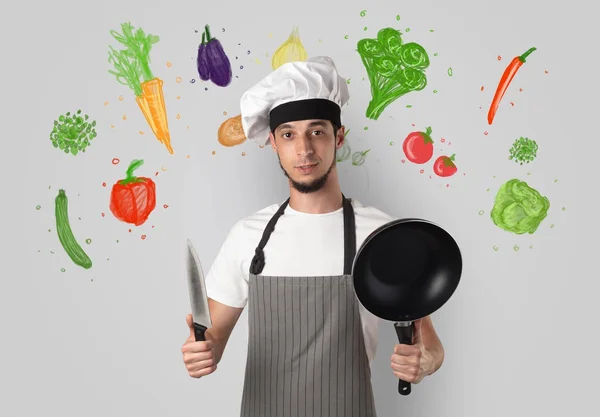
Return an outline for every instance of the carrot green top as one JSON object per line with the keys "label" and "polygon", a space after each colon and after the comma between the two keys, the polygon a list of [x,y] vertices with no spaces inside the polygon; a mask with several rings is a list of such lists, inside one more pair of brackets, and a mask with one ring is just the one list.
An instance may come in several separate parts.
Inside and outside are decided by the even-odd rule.
{"label": "carrot green top", "polygon": [[113,64],[115,70],[109,70],[109,72],[117,77],[117,81],[131,88],[137,97],[142,94],[141,82],[152,80],[154,76],[150,66],[150,52],[153,44],[157,43],[160,39],[158,36],[145,33],[140,27],[136,31],[129,21],[121,24],[122,33],[112,30],[109,32],[115,39],[125,47],[125,49],[117,50],[109,45],[109,62]]}

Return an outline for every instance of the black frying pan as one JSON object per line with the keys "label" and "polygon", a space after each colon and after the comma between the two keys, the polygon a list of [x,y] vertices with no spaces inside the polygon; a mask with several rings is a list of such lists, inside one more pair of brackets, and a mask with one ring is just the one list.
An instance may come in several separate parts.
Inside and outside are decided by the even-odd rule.
{"label": "black frying pan", "polygon": [[[358,299],[367,310],[382,319],[393,321],[400,344],[412,344],[414,321],[422,318],[434,312],[447,302],[458,286],[462,270],[462,259],[458,245],[448,232],[431,222],[420,219],[398,219],[390,222],[373,231],[365,240],[357,252],[352,269],[354,288]],[[398,389],[400,394],[407,395],[411,393],[411,384],[400,379]]]}

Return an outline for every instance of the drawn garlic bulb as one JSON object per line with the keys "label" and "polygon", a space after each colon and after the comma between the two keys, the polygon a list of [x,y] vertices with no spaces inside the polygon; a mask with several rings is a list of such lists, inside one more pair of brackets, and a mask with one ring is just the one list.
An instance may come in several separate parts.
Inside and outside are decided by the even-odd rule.
{"label": "drawn garlic bulb", "polygon": [[272,60],[272,66],[274,70],[285,63],[296,61],[307,61],[308,55],[300,39],[298,28],[294,27],[287,40],[282,44],[278,48],[273,55]]}

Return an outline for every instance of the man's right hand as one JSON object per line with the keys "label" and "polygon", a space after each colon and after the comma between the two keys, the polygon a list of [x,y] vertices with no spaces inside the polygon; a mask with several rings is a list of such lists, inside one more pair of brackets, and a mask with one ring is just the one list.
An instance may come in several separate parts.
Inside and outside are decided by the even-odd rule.
{"label": "man's right hand", "polygon": [[213,373],[217,367],[214,351],[214,343],[206,333],[206,341],[196,341],[194,331],[192,314],[187,314],[186,321],[190,331],[190,334],[182,347],[183,359],[185,365],[188,372],[191,377],[198,378]]}

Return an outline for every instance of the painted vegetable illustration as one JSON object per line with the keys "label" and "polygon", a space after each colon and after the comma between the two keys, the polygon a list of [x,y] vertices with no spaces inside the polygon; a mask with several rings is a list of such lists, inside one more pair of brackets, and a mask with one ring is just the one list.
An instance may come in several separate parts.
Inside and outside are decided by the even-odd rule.
{"label": "painted vegetable illustration", "polygon": [[91,145],[91,142],[97,135],[95,128],[96,126],[96,121],[90,120],[87,114],[83,114],[80,109],[73,113],[67,112],[59,116],[54,122],[53,128],[50,134],[50,138],[53,146],[64,151],[68,154],[76,155],[80,152],[85,152],[86,148]]}
{"label": "painted vegetable illustration", "polygon": [[273,55],[272,60],[272,68],[275,69],[284,64],[290,62],[307,60],[308,56],[307,52],[300,39],[299,35],[299,31],[297,27],[294,27],[287,40],[279,46]]}
{"label": "painted vegetable illustration", "polygon": [[68,210],[68,198],[64,189],[60,189],[55,199],[55,208],[56,228],[59,240],[66,253],[75,264],[86,269],[92,268],[92,261],[76,240],[70,225]]}
{"label": "painted vegetable illustration", "polygon": [[433,155],[433,141],[430,136],[432,132],[431,127],[427,127],[426,132],[415,131],[408,134],[403,143],[403,150],[408,160],[417,164],[422,164],[428,162]]}
{"label": "painted vegetable illustration", "polygon": [[121,24],[122,34],[111,29],[110,34],[126,48],[118,50],[109,45],[109,61],[114,66],[114,70],[108,70],[112,75],[116,76],[118,82],[129,87],[134,93],[139,107],[157,139],[166,146],[169,153],[173,154],[165,104],[163,92],[163,81],[159,78],[155,77],[150,66],[150,52],[153,44],[159,42],[159,37],[151,34],[146,35],[142,28],[134,29],[130,22]]}
{"label": "painted vegetable illustration", "polygon": [[211,36],[209,24],[206,24],[202,37],[202,41],[198,48],[197,63],[197,68],[200,78],[205,81],[211,80],[216,85],[222,87],[229,85],[232,79],[232,71],[230,61],[224,50],[222,45],[218,39]]}
{"label": "painted vegetable illustration", "polygon": [[547,197],[543,196],[536,190],[532,188],[525,182],[518,179],[511,179],[505,183],[500,187],[496,196],[494,205],[490,215],[495,225],[507,231],[517,234],[522,234],[526,233],[533,234],[545,218],[550,207],[550,203]]}
{"label": "painted vegetable illustration", "polygon": [[455,154],[452,154],[450,157],[446,156],[441,156],[436,159],[434,163],[433,168],[435,174],[441,177],[448,177],[453,175],[457,172],[457,168],[454,162],[455,158]]}
{"label": "painted vegetable illustration", "polygon": [[525,137],[521,137],[515,141],[509,151],[510,155],[508,160],[513,160],[521,165],[525,162],[527,164],[531,162],[535,159],[537,155],[538,145],[535,140],[530,139]]}
{"label": "painted vegetable illustration", "polygon": [[518,70],[526,62],[526,58],[537,48],[533,47],[521,55],[514,58],[513,59],[506,68],[500,80],[489,109],[487,118],[488,120],[488,124],[491,125],[493,121],[500,102]]}
{"label": "painted vegetable illustration", "polygon": [[155,184],[150,178],[134,176],[133,172],[141,166],[144,162],[143,160],[133,160],[130,164],[126,172],[126,178],[118,181],[112,187],[110,198],[110,210],[116,218],[124,222],[133,224],[138,226],[144,223],[156,206],[156,197]]}
{"label": "painted vegetable illustration", "polygon": [[351,157],[352,153],[351,147],[348,138],[347,140],[347,136],[351,129],[349,129],[344,131],[344,142],[341,148],[337,149],[336,152],[336,162],[343,162],[347,160]]}
{"label": "painted vegetable illustration", "polygon": [[242,144],[247,139],[243,130],[241,122],[241,114],[230,118],[224,121],[220,126],[218,130],[218,140],[220,144],[227,147],[231,147]]}
{"label": "painted vegetable illustration", "polygon": [[366,111],[366,116],[371,119],[377,120],[385,109],[393,102],[399,98],[411,92],[423,90],[428,85],[424,70],[430,65],[428,54],[422,46],[416,43],[402,43],[401,33],[397,30],[390,27],[379,30],[376,39],[367,38],[360,40],[357,44],[358,52],[365,67],[370,81],[371,91],[371,100]]}

